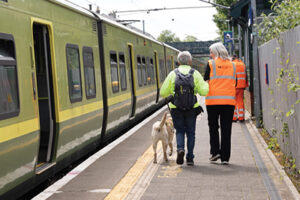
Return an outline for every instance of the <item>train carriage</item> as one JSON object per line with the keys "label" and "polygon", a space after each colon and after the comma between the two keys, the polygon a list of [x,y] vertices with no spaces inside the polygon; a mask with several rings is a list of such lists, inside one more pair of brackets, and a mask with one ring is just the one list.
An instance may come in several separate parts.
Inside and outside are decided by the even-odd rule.
{"label": "train carriage", "polygon": [[101,19],[101,27],[103,35],[104,68],[106,80],[105,82],[107,95],[107,118],[105,134],[104,138],[109,138],[114,137],[116,130],[124,129],[122,127],[132,124],[151,111],[151,109],[154,109],[157,102],[158,91],[157,90],[157,78],[156,76],[158,68],[157,58],[163,58],[163,46],[158,42],[105,17],[99,16]]}
{"label": "train carriage", "polygon": [[1,18],[10,19],[2,21],[0,29],[1,57],[0,55],[1,81],[0,86],[1,90],[0,131],[0,160],[1,164],[0,177],[0,195],[19,184],[28,180],[37,184],[39,179],[39,174],[46,176],[44,172],[51,168],[50,172],[64,166],[68,156],[76,154],[78,150],[87,146],[95,148],[92,142],[97,143],[100,139],[103,112],[101,84],[101,77],[95,75],[100,74],[98,39],[96,27],[96,18],[90,13],[83,10],[79,11],[65,6],[59,6],[58,2],[40,1],[36,2],[30,1],[9,1],[0,3]]}
{"label": "train carriage", "polygon": [[5,199],[16,198],[15,194],[21,195],[61,169],[70,164],[113,137],[165,103],[163,99],[159,98],[159,89],[167,74],[170,67],[174,69],[174,64],[178,51],[157,41],[150,37],[119,24],[107,18],[62,0],[48,0],[39,1],[35,0],[12,1],[0,0],[0,15],[1,19],[0,34],[0,161],[1,165],[0,176],[0,197]]}

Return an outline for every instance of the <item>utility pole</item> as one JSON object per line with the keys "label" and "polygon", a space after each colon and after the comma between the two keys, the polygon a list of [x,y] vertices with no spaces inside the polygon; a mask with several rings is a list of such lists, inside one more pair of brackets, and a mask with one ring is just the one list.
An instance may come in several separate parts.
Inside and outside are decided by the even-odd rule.
{"label": "utility pole", "polygon": [[[253,62],[253,71],[254,75],[253,79],[254,99],[254,113],[256,120],[256,127],[261,127],[262,112],[261,108],[261,104],[260,85],[260,79],[258,61],[258,41],[257,28],[254,26],[252,26],[252,33],[253,41],[252,46],[253,50],[253,54],[252,58]],[[256,4],[256,0],[251,0],[251,6],[253,14],[253,24],[256,24],[257,20]]]}

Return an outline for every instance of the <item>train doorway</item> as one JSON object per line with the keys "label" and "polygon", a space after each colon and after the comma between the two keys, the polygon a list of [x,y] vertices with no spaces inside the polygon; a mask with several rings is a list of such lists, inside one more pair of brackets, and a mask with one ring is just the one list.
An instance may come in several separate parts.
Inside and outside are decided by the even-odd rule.
{"label": "train doorway", "polygon": [[134,76],[134,72],[133,51],[132,45],[128,45],[129,64],[130,75],[130,79],[131,95],[131,112],[129,117],[131,118],[134,117],[136,106],[136,95],[135,91]]}
{"label": "train doorway", "polygon": [[54,145],[53,145],[55,130],[55,118],[54,99],[53,90],[52,67],[52,62],[50,52],[49,31],[46,25],[35,23],[34,22],[33,26],[34,53],[36,70],[36,76],[38,92],[37,91],[37,96],[39,107],[40,134],[39,154],[38,155],[37,167],[39,167],[46,163],[51,162],[51,158],[53,150]]}

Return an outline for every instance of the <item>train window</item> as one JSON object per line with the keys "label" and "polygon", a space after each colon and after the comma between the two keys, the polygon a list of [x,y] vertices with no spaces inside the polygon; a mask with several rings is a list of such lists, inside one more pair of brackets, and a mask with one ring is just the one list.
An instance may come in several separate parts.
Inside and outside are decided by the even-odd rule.
{"label": "train window", "polygon": [[151,84],[152,77],[151,74],[151,70],[149,57],[147,57],[146,60],[147,74],[147,83],[150,84]]}
{"label": "train window", "polygon": [[165,77],[166,77],[166,73],[165,69],[164,60],[160,59],[159,62],[160,76],[160,81],[164,81]]}
{"label": "train window", "polygon": [[151,83],[154,84],[155,83],[154,76],[154,69],[153,60],[151,57],[150,62],[150,71]]}
{"label": "train window", "polygon": [[69,92],[70,100],[73,104],[73,102],[77,102],[82,100],[82,91],[80,63],[79,50],[78,46],[76,45],[71,44],[67,44],[66,47],[67,64],[68,72],[68,80]]}
{"label": "train window", "polygon": [[142,86],[142,73],[141,64],[141,60],[140,56],[137,56],[137,66],[138,80],[138,85],[141,86]]}
{"label": "train window", "polygon": [[84,70],[85,84],[86,98],[88,99],[96,97],[96,90],[95,79],[94,64],[93,55],[93,51],[91,47],[83,47],[83,56]]}
{"label": "train window", "polygon": [[15,49],[14,40],[13,36],[8,34],[0,33],[0,120],[9,118],[18,115],[20,110],[19,105],[19,100],[17,72],[17,66],[15,53]]}
{"label": "train window", "polygon": [[167,60],[168,73],[172,71],[172,64],[170,60]]}
{"label": "train window", "polygon": [[110,57],[111,73],[111,79],[112,89],[113,93],[119,92],[119,78],[118,71],[117,56],[116,52],[112,51],[110,53]]}
{"label": "train window", "polygon": [[147,85],[146,68],[146,66],[145,57],[142,57],[142,78],[144,85]]}
{"label": "train window", "polygon": [[127,89],[126,73],[125,62],[125,58],[124,53],[119,53],[119,62],[120,76],[121,90],[123,91]]}

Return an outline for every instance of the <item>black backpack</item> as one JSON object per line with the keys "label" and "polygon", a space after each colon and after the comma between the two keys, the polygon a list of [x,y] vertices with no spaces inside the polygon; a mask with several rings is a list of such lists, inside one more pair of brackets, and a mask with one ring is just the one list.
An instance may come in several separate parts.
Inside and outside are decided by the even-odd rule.
{"label": "black backpack", "polygon": [[176,107],[179,110],[185,111],[190,110],[192,109],[197,100],[195,95],[194,94],[194,80],[193,76],[194,70],[195,69],[191,68],[188,74],[181,74],[177,67],[177,69],[175,69],[176,78],[175,79],[175,93],[174,98],[172,102]]}

